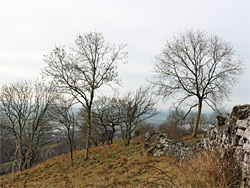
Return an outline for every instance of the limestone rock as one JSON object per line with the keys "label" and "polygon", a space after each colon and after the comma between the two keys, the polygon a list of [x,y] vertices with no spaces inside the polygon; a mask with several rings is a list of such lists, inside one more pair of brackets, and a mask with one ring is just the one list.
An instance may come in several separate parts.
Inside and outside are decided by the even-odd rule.
{"label": "limestone rock", "polygon": [[[250,140],[250,125],[245,131],[243,137],[249,140]],[[249,124],[248,123],[248,125],[249,125]]]}
{"label": "limestone rock", "polygon": [[191,144],[177,143],[172,140],[167,139],[167,138],[163,133],[159,133],[156,137],[155,145],[147,152],[155,156],[159,156],[164,154],[170,156],[174,157],[182,161],[184,158],[193,156],[196,149],[198,148],[202,148],[210,150],[219,149],[223,153],[227,153],[227,151],[234,150],[234,154],[233,155],[237,161],[241,162],[242,174],[242,178],[241,187],[250,187],[250,174],[249,170],[250,166],[250,104],[234,106],[231,113],[225,117],[217,116],[215,126],[208,131],[199,142],[192,145]]}
{"label": "limestone rock", "polygon": [[247,128],[250,122],[250,115],[248,118],[241,120],[243,119],[238,119],[236,122],[237,127],[245,129]]}
{"label": "limestone rock", "polygon": [[244,135],[244,131],[241,129],[237,129],[236,135],[239,136],[243,137]]}

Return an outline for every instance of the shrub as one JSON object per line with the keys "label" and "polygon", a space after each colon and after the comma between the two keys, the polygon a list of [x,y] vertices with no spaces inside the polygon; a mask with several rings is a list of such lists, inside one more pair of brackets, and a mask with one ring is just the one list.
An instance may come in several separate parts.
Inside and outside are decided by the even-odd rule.
{"label": "shrub", "polygon": [[184,129],[174,124],[170,124],[164,123],[159,126],[159,131],[166,133],[168,138],[176,141],[182,141],[182,138],[187,135],[188,135],[188,132]]}
{"label": "shrub", "polygon": [[152,135],[155,131],[155,129],[153,125],[149,123],[145,122],[141,122],[143,123],[139,124],[134,133],[134,136],[137,137],[144,137],[147,132],[150,132]]}

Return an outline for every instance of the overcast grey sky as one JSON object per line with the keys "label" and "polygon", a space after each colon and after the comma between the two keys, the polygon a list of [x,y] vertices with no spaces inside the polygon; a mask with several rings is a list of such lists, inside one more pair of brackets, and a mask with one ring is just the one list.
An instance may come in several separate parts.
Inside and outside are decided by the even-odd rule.
{"label": "overcast grey sky", "polygon": [[[11,82],[20,79],[36,79],[41,73],[41,68],[44,67],[43,55],[49,54],[56,45],[63,45],[67,46],[71,44],[75,38],[77,34],[92,31],[103,32],[107,42],[119,44],[122,43],[127,45],[126,49],[129,54],[129,64],[119,66],[120,77],[123,82],[123,86],[122,91],[136,89],[139,85],[148,84],[146,80],[151,78],[155,57],[163,47],[167,39],[169,39],[175,34],[182,32],[186,29],[200,29],[219,36],[233,45],[238,55],[244,58],[246,66],[246,71],[244,75],[240,77],[239,83],[234,87],[230,102],[226,102],[226,107],[231,108],[233,105],[240,104],[250,103],[250,0],[130,0],[1,0],[0,11],[0,84]],[[166,105],[159,105],[163,108],[168,108],[169,104],[165,101]]]}

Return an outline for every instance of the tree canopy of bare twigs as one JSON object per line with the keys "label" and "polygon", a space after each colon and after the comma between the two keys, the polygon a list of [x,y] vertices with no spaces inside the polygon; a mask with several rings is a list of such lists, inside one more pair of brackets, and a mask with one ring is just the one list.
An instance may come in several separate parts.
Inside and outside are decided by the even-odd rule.
{"label": "tree canopy of bare twigs", "polygon": [[[41,138],[46,132],[50,126],[50,119],[48,115],[48,111],[52,103],[57,99],[58,95],[55,91],[53,85],[48,86],[41,82],[37,82],[34,84],[27,81],[20,81],[7,85],[3,85],[1,89],[0,98],[1,108],[1,113],[6,119],[6,124],[7,128],[11,131],[14,136],[16,140],[19,154],[19,170],[21,171],[27,167],[29,159],[33,160],[31,156],[36,154],[33,153],[38,149],[37,147],[41,146]],[[26,144],[26,152],[24,152],[24,144]]]}
{"label": "tree canopy of bare twigs", "polygon": [[97,125],[102,127],[104,131],[104,135],[106,143],[108,144],[112,144],[113,142],[114,135],[116,131],[116,127],[120,124],[122,120],[122,116],[121,112],[122,110],[120,105],[118,96],[116,95],[112,96],[114,97],[105,97],[107,96],[100,97],[98,101],[96,101],[93,114],[95,118],[94,124],[98,124]]}
{"label": "tree canopy of bare twigs", "polygon": [[87,121],[87,133],[85,159],[86,161],[88,159],[89,147],[90,143],[92,106],[96,90],[102,86],[111,84],[112,82],[119,83],[117,68],[117,62],[126,62],[127,53],[123,51],[125,46],[123,45],[118,46],[110,44],[106,42],[102,33],[91,32],[77,36],[73,46],[68,50],[63,47],[57,47],[47,56],[45,56],[45,61],[47,65],[44,71],[45,75],[52,78],[57,84],[61,91],[72,95],[85,109],[87,113],[85,117]]}
{"label": "tree canopy of bare twigs", "polygon": [[150,91],[151,90],[147,87],[140,87],[134,92],[128,92],[120,101],[120,107],[122,110],[122,122],[120,123],[122,139],[123,139],[125,145],[129,145],[132,138],[132,134],[139,124],[147,119],[152,117],[156,115],[157,114],[156,105],[157,102]]}
{"label": "tree canopy of bare twigs", "polygon": [[233,85],[237,82],[237,77],[243,72],[243,61],[236,56],[234,51],[232,45],[224,41],[215,35],[209,35],[205,32],[198,30],[196,31],[192,30],[188,30],[177,37],[174,37],[172,41],[168,41],[160,54],[156,57],[156,61],[154,69],[155,74],[152,83],[157,89],[157,93],[165,98],[173,97],[176,101],[175,105],[178,109],[182,106],[188,106],[189,108],[187,115],[193,108],[198,106],[198,111],[196,120],[192,135],[196,137],[200,117],[203,103],[205,103],[213,109],[216,110],[218,105],[222,102],[224,98],[228,98],[228,94],[229,94]]}
{"label": "tree canopy of bare twigs", "polygon": [[60,97],[53,105],[50,111],[50,116],[52,117],[53,121],[57,122],[59,124],[59,128],[64,132],[67,138],[69,146],[71,159],[72,167],[73,165],[73,153],[75,142],[74,144],[75,138],[75,132],[78,125],[77,116],[76,112],[74,112],[73,107],[74,103],[72,99],[68,99],[63,97]]}

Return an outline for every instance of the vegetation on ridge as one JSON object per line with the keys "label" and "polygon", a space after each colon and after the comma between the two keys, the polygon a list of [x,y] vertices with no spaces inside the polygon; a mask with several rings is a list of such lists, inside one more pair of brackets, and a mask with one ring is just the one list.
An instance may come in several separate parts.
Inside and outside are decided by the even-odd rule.
{"label": "vegetation on ridge", "polygon": [[69,153],[47,160],[47,161],[22,172],[1,176],[1,187],[154,187],[158,186],[165,187],[224,187],[236,182],[238,177],[231,159],[222,159],[218,153],[210,153],[199,155],[196,158],[186,161],[180,165],[180,163],[174,159],[165,156],[159,157],[154,157],[147,154],[142,139],[134,139],[129,146],[124,146],[121,140],[115,140],[114,144],[95,147],[90,149],[91,157],[88,161],[84,161],[84,150],[74,152],[75,159],[73,168],[70,160]]}

